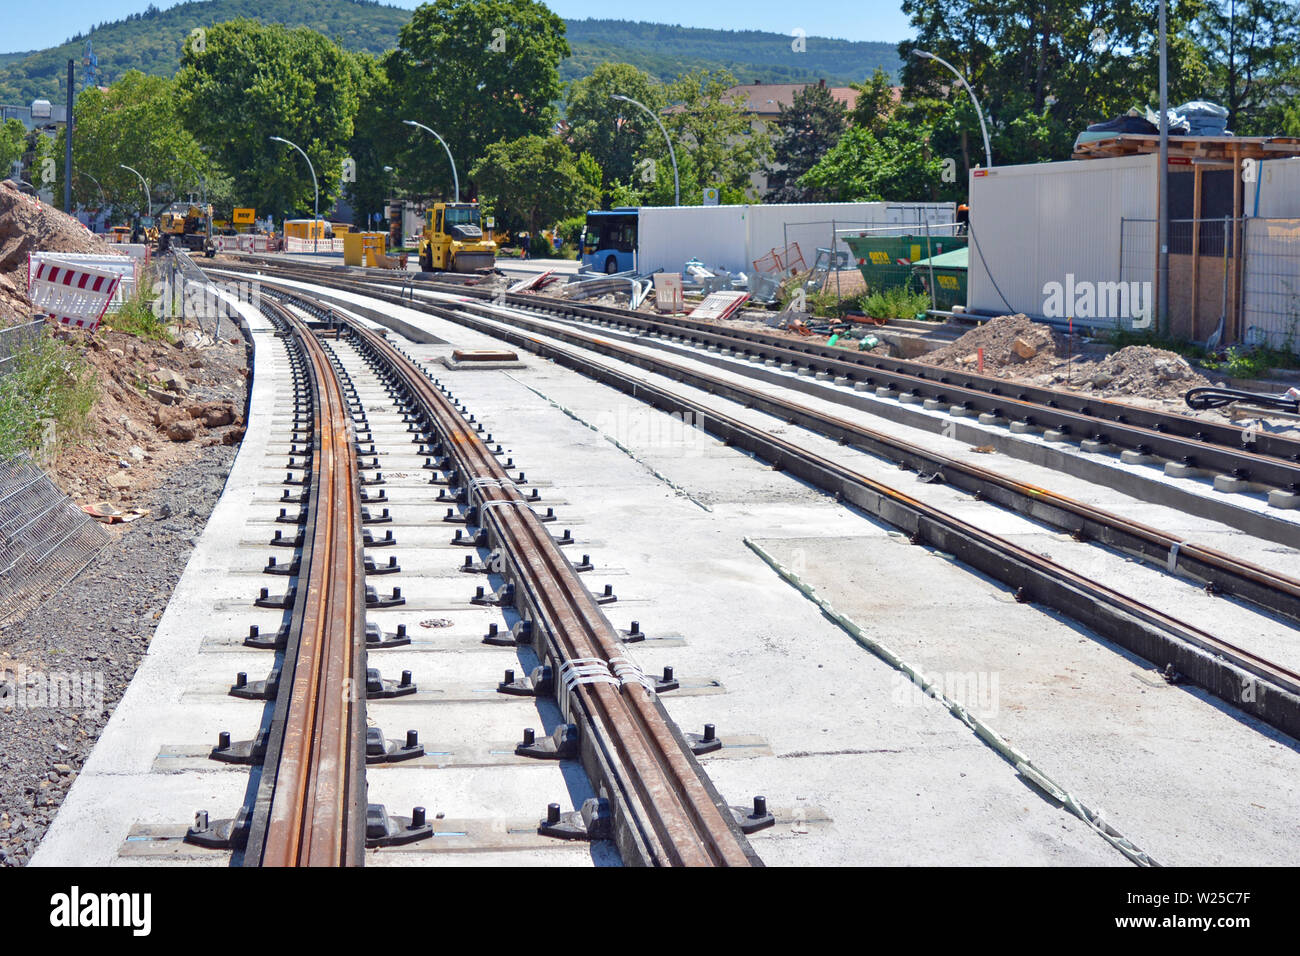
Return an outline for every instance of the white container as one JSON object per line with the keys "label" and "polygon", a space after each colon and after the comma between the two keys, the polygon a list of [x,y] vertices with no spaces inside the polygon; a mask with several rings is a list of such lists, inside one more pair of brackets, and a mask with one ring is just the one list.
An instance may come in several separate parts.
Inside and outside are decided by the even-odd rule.
{"label": "white container", "polygon": [[[970,179],[971,227],[967,310],[999,314],[1022,312],[1033,317],[1044,317],[1047,283],[1088,282],[1155,281],[1154,227],[1127,237],[1130,241],[1150,239],[1150,250],[1124,249],[1125,263],[1142,265],[1121,272],[1121,219],[1156,219],[1156,155],[1010,166],[973,170]],[[1114,318],[1076,319],[1076,324],[1115,325]]]}

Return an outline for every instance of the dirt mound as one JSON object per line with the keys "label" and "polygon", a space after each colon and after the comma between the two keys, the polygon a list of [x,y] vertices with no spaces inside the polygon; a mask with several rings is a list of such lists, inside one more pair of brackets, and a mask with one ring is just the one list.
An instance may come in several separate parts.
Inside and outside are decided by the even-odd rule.
{"label": "dirt mound", "polygon": [[1019,374],[1032,374],[1050,369],[1067,354],[1068,342],[1048,326],[1037,322],[1022,314],[994,318],[964,334],[952,342],[919,357],[916,361],[947,368],[976,370],[979,359],[979,349],[983,348],[985,373],[993,373],[1006,369],[1013,370]]}
{"label": "dirt mound", "polygon": [[80,504],[106,501],[120,508],[138,503],[170,469],[196,459],[199,447],[216,444],[236,444],[242,437],[247,368],[243,338],[184,348],[102,328],[95,334],[61,329],[56,334],[83,353],[97,375],[99,395],[93,409],[88,433],[63,447],[50,470],[57,483]]}
{"label": "dirt mound", "polygon": [[0,181],[0,323],[9,324],[26,318],[29,308],[26,292],[26,272],[29,252],[40,251],[122,254],[119,250],[93,234],[77,220],[25,193],[13,181]]}
{"label": "dirt mound", "polygon": [[[1210,380],[1192,368],[1186,359],[1176,353],[1148,346],[1128,346],[1095,362],[1074,364],[1069,376],[1077,386],[1103,396],[1116,395],[1128,395],[1173,399],[1180,398],[1187,389],[1213,384]],[[1058,373],[1057,378],[1065,377]]]}

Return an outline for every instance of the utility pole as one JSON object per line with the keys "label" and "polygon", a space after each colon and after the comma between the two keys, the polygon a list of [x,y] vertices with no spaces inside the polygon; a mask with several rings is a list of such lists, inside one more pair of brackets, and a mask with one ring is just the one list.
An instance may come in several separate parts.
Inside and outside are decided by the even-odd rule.
{"label": "utility pole", "polygon": [[1165,335],[1170,334],[1169,297],[1169,210],[1168,137],[1167,57],[1166,28],[1166,0],[1160,0],[1159,9],[1159,108],[1160,112],[1159,133],[1158,209],[1158,273],[1157,277],[1158,297],[1157,312],[1160,332]]}
{"label": "utility pole", "polygon": [[64,206],[65,213],[72,215],[71,188],[72,166],[73,120],[74,92],[74,61],[69,58],[67,66],[67,87],[65,133]]}

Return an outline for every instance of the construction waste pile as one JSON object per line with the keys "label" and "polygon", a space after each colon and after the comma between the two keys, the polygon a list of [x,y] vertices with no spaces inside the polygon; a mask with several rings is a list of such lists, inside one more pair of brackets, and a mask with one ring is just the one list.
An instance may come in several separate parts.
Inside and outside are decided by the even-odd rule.
{"label": "construction waste pile", "polygon": [[983,374],[1035,384],[1084,391],[1104,397],[1129,396],[1178,401],[1188,388],[1213,384],[1176,353],[1149,346],[1129,346],[1114,352],[1077,334],[1073,340],[1043,323],[1036,322],[1022,314],[995,317],[946,345],[917,358],[917,362],[978,373],[983,350]]}
{"label": "construction waste pile", "polygon": [[80,253],[124,254],[96,236],[77,220],[25,193],[12,181],[0,181],[0,323],[10,324],[27,319],[30,308],[27,292],[28,254],[37,251]]}

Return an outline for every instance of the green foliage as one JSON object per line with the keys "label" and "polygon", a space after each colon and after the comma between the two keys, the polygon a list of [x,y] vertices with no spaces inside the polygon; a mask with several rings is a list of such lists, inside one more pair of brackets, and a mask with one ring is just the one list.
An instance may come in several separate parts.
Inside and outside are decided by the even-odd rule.
{"label": "green foliage", "polygon": [[[717,71],[699,70],[682,75],[669,86],[668,99],[672,105],[662,119],[674,141],[681,174],[682,200],[689,205],[703,187],[728,188],[742,194],[749,188],[751,173],[772,157],[771,137],[766,123],[754,120],[745,110],[745,105],[725,97],[726,91],[737,83],[730,71],[723,69]],[[650,191],[659,205],[671,202],[671,183],[667,174],[671,171],[665,146],[660,158],[660,173]]]}
{"label": "green foliage", "polygon": [[602,171],[601,188],[609,196],[616,182],[632,182],[637,176],[637,161],[643,154],[663,152],[663,136],[651,116],[634,104],[613,100],[610,94],[620,94],[640,102],[657,113],[664,107],[667,93],[663,85],[643,71],[627,63],[601,63],[589,77],[572,82],[568,89],[565,112],[569,130],[569,141],[573,148],[590,154]]}
{"label": "green foliage", "polygon": [[[358,85],[359,104],[348,152],[356,165],[356,180],[344,185],[344,190],[354,210],[357,224],[369,223],[371,214],[382,215],[385,200],[395,195],[398,181],[396,171],[387,174],[383,167],[396,164],[394,118],[391,114],[393,94],[386,72],[375,58],[367,54],[353,54],[352,61]],[[409,127],[401,127],[403,142],[409,131]]]}
{"label": "green foliage", "polygon": [[780,203],[814,202],[821,201],[825,190],[801,185],[798,180],[816,164],[821,157],[836,145],[845,127],[846,108],[832,97],[829,88],[814,83],[795,93],[789,107],[781,105],[775,125],[778,131],[774,146],[774,162],[768,177],[769,193],[766,201]]}
{"label": "green foliage", "polygon": [[861,83],[851,84],[858,94],[853,108],[848,115],[848,120],[852,125],[865,128],[876,133],[893,113],[895,107],[891,76],[878,66],[869,79]]}
{"label": "green foliage", "polygon": [[1097,339],[1113,346],[1117,350],[1130,346],[1146,346],[1176,353],[1194,360],[1204,360],[1208,356],[1205,348],[1187,340],[1164,335],[1154,329],[1134,330],[1118,325],[1111,329],[1102,329],[1094,334]]}
{"label": "green foliage", "polygon": [[590,163],[583,163],[559,138],[530,135],[514,140],[492,144],[471,173],[490,202],[499,225],[516,232],[524,227],[534,239],[539,236],[540,230],[560,220],[577,215],[599,203],[599,177],[593,176]]}
{"label": "green foliage", "polygon": [[[601,62],[628,62],[667,83],[682,72],[724,64],[748,81],[779,82],[815,82],[819,77],[836,84],[862,79],[877,67],[896,74],[900,64],[894,44],[808,37],[806,52],[792,56],[789,36],[770,32],[711,30],[613,20],[568,20],[567,25],[573,56],[562,63],[561,80],[571,81],[591,74]],[[410,11],[363,0],[314,0],[310,4],[287,0],[210,0],[182,3],[161,11],[153,8],[116,22],[99,24],[88,31],[99,60],[100,84],[107,85],[133,69],[170,78],[179,68],[184,42],[192,29],[235,19],[251,18],[292,28],[308,26],[335,40],[346,50],[380,55],[396,46],[399,30],[411,19]],[[67,94],[60,87],[68,59],[76,60],[78,89],[84,82],[80,65],[86,37],[80,33],[61,45],[42,51],[0,54],[0,103],[26,103],[40,96],[59,101]]]}
{"label": "green foliage", "polygon": [[878,136],[862,126],[852,128],[797,182],[834,202],[901,200],[917,201],[940,196],[943,183],[943,160],[931,152],[923,130],[902,121],[892,120],[885,124]]}
{"label": "green foliage", "polygon": [[11,164],[22,157],[25,151],[26,129],[22,122],[16,119],[9,119],[0,128],[0,175],[8,177]]}
{"label": "green foliage", "polygon": [[134,335],[142,339],[162,342],[170,344],[175,340],[165,321],[159,315],[155,305],[158,296],[146,289],[141,288],[129,299],[123,302],[118,312],[106,318],[106,322],[116,331]]}
{"label": "green foliage", "polygon": [[931,307],[930,297],[926,294],[914,292],[902,286],[865,292],[857,299],[857,304],[864,314],[876,319],[912,319],[919,313],[923,313]]}
{"label": "green foliage", "polygon": [[1292,0],[1199,0],[1199,14],[1192,21],[1193,30],[1203,49],[1211,78],[1205,94],[1228,109],[1228,128],[1240,135],[1275,135],[1281,132],[1300,77],[1300,7]]}
{"label": "green foliage", "polygon": [[[352,0],[314,0],[311,4],[290,0],[212,0],[208,2],[185,2],[161,11],[154,7],[121,20],[99,24],[87,31],[98,59],[99,85],[110,85],[131,70],[171,78],[181,65],[184,44],[194,28],[245,18],[292,28],[308,27],[336,40],[345,49],[379,54],[394,47],[400,27],[409,19],[409,11],[377,3]],[[61,103],[67,95],[63,87],[68,59],[75,60],[77,89],[84,88],[82,60],[87,35],[79,34],[55,48],[0,58],[0,103],[28,103],[39,96]]]}
{"label": "green foliage", "polygon": [[562,65],[562,79],[569,81],[592,74],[601,62],[618,61],[628,63],[667,83],[682,73],[725,66],[747,82],[791,83],[816,81],[824,77],[828,84],[842,84],[866,78],[878,67],[894,75],[900,66],[895,45],[881,42],[859,42],[807,36],[805,52],[793,53],[791,35],[751,30],[717,30],[610,19],[568,20],[568,37],[574,55]]}
{"label": "green foliage", "polygon": [[1251,347],[1234,345],[1227,348],[1225,358],[1221,361],[1210,359],[1203,359],[1201,363],[1207,369],[1220,371],[1231,377],[1245,379],[1252,379],[1261,377],[1276,369],[1291,369],[1300,365],[1300,358],[1290,350],[1269,348],[1263,346]]}
{"label": "green foliage", "polygon": [[[393,99],[384,107],[398,124],[406,118],[420,122],[437,131],[448,144],[462,174],[462,199],[473,186],[464,182],[464,171],[478,168],[490,144],[548,133],[559,116],[554,105],[562,94],[558,64],[569,53],[563,21],[537,0],[433,0],[418,7],[400,35],[400,45],[383,62],[392,85]],[[392,125],[393,141],[406,145],[395,165],[422,191],[451,186],[451,175],[444,149],[421,129]]]}
{"label": "green foliage", "polygon": [[296,143],[309,156],[319,187],[321,213],[328,209],[339,190],[345,147],[352,137],[359,98],[357,64],[336,45],[320,34],[305,28],[292,30],[240,19],[209,28],[201,50],[193,43],[187,43],[184,65],[176,81],[180,94],[180,113],[188,130],[210,147],[218,164],[238,182],[244,204],[277,215],[312,212],[314,196],[312,172],[293,147],[269,140],[277,135]]}
{"label": "green foliage", "polygon": [[583,213],[563,219],[556,225],[555,230],[562,239],[565,244],[577,247],[586,222],[586,217]]}
{"label": "green foliage", "polygon": [[85,431],[96,396],[95,376],[84,357],[73,347],[61,341],[42,336],[17,354],[14,371],[0,379],[0,455],[11,455],[20,451],[33,451],[41,447],[46,421],[55,422],[57,440],[62,442],[72,439]]}
{"label": "green foliage", "polygon": [[[105,91],[97,88],[84,91],[73,106],[76,128],[73,143],[73,202],[99,209],[101,202],[100,185],[106,202],[133,215],[143,211],[144,195],[139,179],[121,164],[136,168],[150,185],[150,204],[155,213],[159,205],[193,192],[197,199],[200,192],[198,172],[212,182],[218,175],[207,155],[181,123],[177,110],[178,92],[175,81],[131,71]],[[56,177],[55,195],[62,197],[65,130],[60,130],[54,145]]]}

